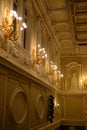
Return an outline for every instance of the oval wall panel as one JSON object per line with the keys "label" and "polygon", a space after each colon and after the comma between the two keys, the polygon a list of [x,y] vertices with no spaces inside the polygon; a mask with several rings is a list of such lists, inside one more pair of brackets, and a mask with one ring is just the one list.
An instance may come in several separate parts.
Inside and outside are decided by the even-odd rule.
{"label": "oval wall panel", "polygon": [[13,91],[13,92],[11,96],[10,103],[10,107],[12,116],[15,122],[15,123],[20,124],[25,120],[27,112],[27,97],[23,88],[19,87],[17,88]]}
{"label": "oval wall panel", "polygon": [[44,99],[42,95],[38,95],[37,99],[36,100],[36,110],[39,118],[42,119],[44,115],[45,108],[44,103]]}

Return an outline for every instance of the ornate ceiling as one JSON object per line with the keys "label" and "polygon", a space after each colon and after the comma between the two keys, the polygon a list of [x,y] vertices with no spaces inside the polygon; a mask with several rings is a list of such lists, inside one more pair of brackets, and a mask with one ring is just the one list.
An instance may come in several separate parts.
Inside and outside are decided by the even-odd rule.
{"label": "ornate ceiling", "polygon": [[59,46],[60,46],[63,55],[83,55],[81,56],[87,55],[87,0],[41,0],[43,1],[43,5],[46,11],[47,15],[49,19],[53,30],[54,30],[56,38],[57,38]]}

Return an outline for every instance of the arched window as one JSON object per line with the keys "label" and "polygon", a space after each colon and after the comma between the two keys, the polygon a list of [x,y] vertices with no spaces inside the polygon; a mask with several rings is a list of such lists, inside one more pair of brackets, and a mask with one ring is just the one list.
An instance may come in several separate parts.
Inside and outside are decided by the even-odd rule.
{"label": "arched window", "polygon": [[[24,29],[24,33],[23,36],[24,34],[23,41],[23,48],[27,49],[26,48],[26,37],[27,39],[26,35],[27,37],[26,33],[27,33],[26,29]],[[25,7],[24,12],[24,21],[27,25],[28,21],[26,20],[28,20],[27,17],[28,16],[27,13],[27,9]]]}
{"label": "arched window", "polygon": [[13,10],[17,11],[17,10],[18,6],[17,8],[18,2],[19,1],[15,0],[13,2]]}
{"label": "arched window", "polygon": [[32,27],[33,21],[33,13],[32,2],[30,1],[26,1],[25,3],[24,1],[23,8],[23,22],[25,22],[27,26],[27,28],[23,30],[23,34],[22,32],[23,36],[22,34],[22,40],[23,48],[27,50],[25,51],[29,51],[27,52],[32,53],[30,52],[32,47],[31,43],[32,33],[32,29],[33,25]]}
{"label": "arched window", "polygon": [[46,29],[44,24],[39,16],[37,18],[36,34],[36,45],[37,43],[36,50],[36,55],[37,59],[39,62],[40,63],[44,66],[43,67],[47,68],[46,67],[47,59],[47,42]]}
{"label": "arched window", "polygon": [[43,22],[41,24],[41,29],[42,27],[41,31],[42,29],[41,34],[41,40],[42,48],[44,48],[44,50],[42,58],[42,65],[43,65],[45,69],[47,69],[48,63],[48,41],[47,37],[48,33],[47,35],[47,30]]}
{"label": "arched window", "polygon": [[39,17],[37,22],[36,29],[36,56],[40,55],[39,54],[39,48],[41,48],[41,26]]}
{"label": "arched window", "polygon": [[[42,48],[44,48],[45,54],[47,52],[46,47],[46,41],[47,43],[46,35],[46,31],[44,25],[42,24],[41,39]],[[42,57],[42,64],[45,68],[45,59],[46,61],[44,54]]]}
{"label": "arched window", "polygon": [[11,13],[13,14],[10,14],[14,16],[12,23],[13,23],[13,31],[15,32],[12,32],[13,38],[15,40],[17,40],[17,44],[18,42],[21,46],[22,44],[22,37],[21,39],[22,35],[22,31],[19,30],[21,30],[22,22],[23,8],[23,0],[21,0],[21,3],[20,0],[13,0],[11,3],[11,8],[12,6],[11,11]]}
{"label": "arched window", "polygon": [[[14,0],[13,3],[13,10],[17,12],[18,5],[18,1],[16,0]],[[16,31],[17,27],[17,23],[16,18],[13,19],[14,31]]]}
{"label": "arched window", "polygon": [[0,0],[0,26],[2,24],[3,16],[4,9],[5,3],[4,4],[3,0]]}

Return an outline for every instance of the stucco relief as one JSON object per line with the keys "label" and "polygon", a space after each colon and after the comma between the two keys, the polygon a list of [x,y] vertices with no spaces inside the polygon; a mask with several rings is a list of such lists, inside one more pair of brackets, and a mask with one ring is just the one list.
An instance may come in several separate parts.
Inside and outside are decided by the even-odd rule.
{"label": "stucco relief", "polygon": [[17,58],[20,56],[20,53],[18,49],[14,48],[13,48],[11,52],[12,55]]}
{"label": "stucco relief", "polygon": [[47,73],[45,69],[42,64],[36,64],[34,65],[34,69],[40,76],[44,77],[47,77]]}
{"label": "stucco relief", "polygon": [[77,73],[73,72],[73,74],[71,76],[70,86],[73,90],[74,89],[78,87],[78,78]]}
{"label": "stucco relief", "polygon": [[72,62],[66,65],[66,89],[69,90],[76,90],[80,89],[79,78],[80,80],[81,70],[81,65],[75,62]]}
{"label": "stucco relief", "polygon": [[25,65],[29,65],[30,68],[34,67],[33,66],[33,60],[31,56],[26,55],[25,57],[24,55],[24,63]]}

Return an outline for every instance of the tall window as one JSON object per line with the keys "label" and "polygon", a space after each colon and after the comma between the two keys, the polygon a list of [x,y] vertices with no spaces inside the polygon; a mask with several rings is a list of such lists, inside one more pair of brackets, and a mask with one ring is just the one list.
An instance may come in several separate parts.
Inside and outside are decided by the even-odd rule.
{"label": "tall window", "polygon": [[[24,29],[24,36],[23,43],[23,47],[26,48],[26,29]],[[25,7],[24,14],[24,22],[27,23],[27,11]]]}
{"label": "tall window", "polygon": [[46,45],[47,43],[46,32],[44,24],[42,22],[42,27],[41,36],[41,40],[42,48],[46,49],[45,50],[44,56],[42,56],[42,64],[45,68],[46,63],[46,59],[45,54],[47,54],[47,52],[46,47],[47,49]]}
{"label": "tall window", "polygon": [[36,46],[37,44],[36,49],[36,56],[38,60],[38,61],[43,62],[39,60],[41,60],[41,58],[39,49],[41,49],[42,48],[41,43],[41,27],[40,18],[38,17],[36,29]]}
{"label": "tall window", "polygon": [[[17,7],[18,1],[16,0],[13,2],[13,10],[17,12]],[[15,19],[14,17],[13,23],[14,27],[14,31],[16,31],[17,25],[16,17]]]}
{"label": "tall window", "polygon": [[17,7],[18,1],[16,0],[13,2],[13,10],[17,11]]}

